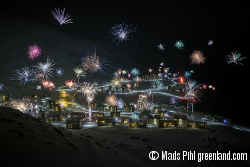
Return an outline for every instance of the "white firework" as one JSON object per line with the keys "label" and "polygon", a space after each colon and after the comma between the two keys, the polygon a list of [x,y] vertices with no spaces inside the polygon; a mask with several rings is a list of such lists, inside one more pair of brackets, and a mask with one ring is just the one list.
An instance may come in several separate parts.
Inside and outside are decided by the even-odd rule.
{"label": "white firework", "polygon": [[5,85],[4,84],[0,82],[0,91],[5,90]]}
{"label": "white firework", "polygon": [[133,33],[137,32],[136,31],[136,28],[133,27],[133,25],[128,25],[123,23],[121,24],[115,25],[115,26],[111,28],[109,32],[110,32],[111,36],[112,38],[113,36],[113,41],[117,40],[118,41],[117,45],[122,42],[124,41],[131,40],[133,37]]}
{"label": "white firework", "polygon": [[[95,98],[94,97],[96,93],[97,95],[96,87],[95,89],[95,84],[86,83],[82,86],[81,87],[80,91],[83,95],[83,97],[84,95],[89,103]],[[90,99],[91,101],[89,101]]]}
{"label": "white firework", "polygon": [[159,50],[164,51],[165,49],[165,45],[160,43],[157,47]]}
{"label": "white firework", "polygon": [[52,60],[48,58],[47,57],[47,61],[44,63],[41,62],[34,66],[36,74],[36,79],[40,79],[40,80],[44,79],[49,80],[49,77],[51,77],[53,73],[54,68],[52,67],[56,64],[53,64],[53,60]]}
{"label": "white firework", "polygon": [[79,82],[80,77],[85,77],[86,76],[86,72],[80,67],[76,67],[73,69],[78,80]]}
{"label": "white firework", "polygon": [[199,99],[200,94],[199,93],[199,89],[200,85],[198,85],[196,81],[190,80],[188,80],[185,85],[185,92],[186,90],[185,95],[185,97],[190,100],[195,101],[197,100],[195,99]]}
{"label": "white firework", "polygon": [[14,70],[13,71],[15,72],[14,76],[16,77],[10,79],[14,80],[19,80],[21,84],[25,84],[30,81],[33,81],[34,75],[35,74],[33,69],[29,69],[28,67],[25,67],[20,69]]}
{"label": "white firework", "polygon": [[59,69],[56,69],[56,72],[57,76],[62,76],[64,73],[64,69],[63,71],[60,67]]}
{"label": "white firework", "polygon": [[58,9],[60,8],[56,9],[55,7],[55,11],[52,11],[52,13],[54,17],[59,23],[61,25],[63,24],[74,23],[70,21],[73,19],[70,19],[70,15],[67,14],[65,15],[64,16],[65,8],[62,10]]}
{"label": "white firework", "polygon": [[120,109],[124,108],[124,102],[122,98],[119,98],[117,101],[117,108]]}
{"label": "white firework", "polygon": [[109,65],[108,64],[106,60],[97,55],[97,52],[95,47],[94,51],[89,51],[85,57],[83,58],[82,63],[83,70],[92,74],[93,73],[99,72],[104,74],[106,73],[104,69],[108,69],[105,67]]}
{"label": "white firework", "polygon": [[241,53],[233,52],[232,51],[231,55],[227,55],[227,63],[230,64],[232,63],[237,64],[244,65],[238,61],[241,61],[247,57],[241,57]]}

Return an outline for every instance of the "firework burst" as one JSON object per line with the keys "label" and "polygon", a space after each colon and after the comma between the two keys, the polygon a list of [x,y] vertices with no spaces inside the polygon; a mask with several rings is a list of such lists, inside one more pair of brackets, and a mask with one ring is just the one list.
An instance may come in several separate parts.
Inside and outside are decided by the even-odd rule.
{"label": "firework burst", "polygon": [[209,40],[208,42],[208,46],[214,45],[213,44],[213,40]]}
{"label": "firework burst", "polygon": [[139,95],[139,99],[138,100],[140,104],[141,102],[141,108],[142,110],[147,107],[148,94],[144,93],[140,94]]}
{"label": "firework burst", "polygon": [[174,97],[171,97],[170,100],[170,104],[175,105],[178,103],[178,98]]}
{"label": "firework burst", "polygon": [[198,85],[196,81],[192,80],[188,80],[185,84],[185,98],[186,98],[195,102],[197,98],[199,101],[200,94],[199,89],[200,85]]}
{"label": "firework burst", "polygon": [[85,77],[86,76],[86,72],[80,67],[77,67],[73,69],[78,80],[79,82],[80,77]]}
{"label": "firework burst", "polygon": [[65,85],[69,87],[70,88],[74,87],[77,83],[72,80],[67,80],[66,82],[65,80]]}
{"label": "firework burst", "polygon": [[140,71],[136,68],[132,68],[131,73],[132,76],[136,76],[140,75]]}
{"label": "firework burst", "polygon": [[135,29],[132,25],[128,25],[123,23],[121,24],[116,25],[109,30],[109,32],[111,35],[112,38],[113,36],[113,41],[118,41],[117,44],[118,46],[121,42],[131,40],[133,39],[133,33],[137,32],[136,31],[136,27]]}
{"label": "firework burst", "polygon": [[156,91],[159,91],[163,86],[163,82],[159,80],[156,80],[151,83],[151,84],[154,89],[156,89]]}
{"label": "firework burst", "polygon": [[36,79],[44,79],[49,80],[49,77],[51,77],[53,73],[54,67],[53,69],[54,63],[53,65],[53,60],[52,60],[48,58],[47,57],[47,61],[44,63],[41,62],[34,66],[37,77],[36,75]]}
{"label": "firework burst", "polygon": [[232,63],[237,64],[244,65],[238,61],[241,61],[247,57],[241,57],[241,53],[233,52],[232,51],[231,55],[227,55],[227,63],[230,64]]}
{"label": "firework burst", "polygon": [[82,85],[80,91],[83,95],[84,96],[85,96],[89,104],[94,98],[95,94],[97,94],[95,87],[95,84],[85,83],[86,84]]}
{"label": "firework burst", "polygon": [[106,60],[105,62],[105,59],[98,56],[97,53],[96,47],[95,46],[94,51],[91,51],[87,52],[87,56],[84,57],[82,63],[83,70],[92,74],[93,73],[99,72],[105,74],[105,70],[104,70],[108,64]]}
{"label": "firework burst", "polygon": [[56,69],[56,75],[58,76],[62,76],[64,74],[64,70],[60,69],[62,68],[57,68],[59,69]]}
{"label": "firework burst", "polygon": [[119,109],[124,108],[124,103],[123,99],[119,98],[117,101],[117,108]]}
{"label": "firework burst", "polygon": [[42,51],[40,47],[35,44],[36,45],[30,46],[28,48],[28,52],[29,58],[33,60],[38,57],[40,56],[41,52]]}
{"label": "firework burst", "polygon": [[159,50],[164,51],[165,49],[165,45],[160,43],[157,47]]}
{"label": "firework burst", "polygon": [[21,98],[23,99],[14,99],[10,100],[10,101],[7,105],[12,108],[15,109],[20,110],[18,111],[24,112],[26,111],[30,104],[30,99],[26,98]]}
{"label": "firework burst", "polygon": [[55,7],[55,11],[52,11],[52,14],[57,21],[58,21],[61,26],[63,24],[74,23],[70,21],[73,19],[70,19],[70,15],[67,14],[65,15],[64,16],[65,8],[62,10],[58,9],[60,8],[56,9]]}
{"label": "firework burst", "polygon": [[5,90],[6,89],[4,84],[0,82],[0,91]]}
{"label": "firework burst", "polygon": [[128,82],[127,84],[127,88],[130,89],[131,89],[132,86],[131,83]]}
{"label": "firework burst", "polygon": [[207,57],[204,57],[202,52],[201,51],[197,51],[195,50],[190,57],[191,61],[192,64],[196,64],[200,65],[200,64],[205,62],[206,58]]}
{"label": "firework burst", "polygon": [[13,71],[15,72],[14,76],[16,77],[10,79],[14,80],[19,80],[21,84],[25,84],[30,81],[33,81],[34,77],[34,71],[32,68],[31,70],[27,67],[25,67],[20,69],[14,70]]}
{"label": "firework burst", "polygon": [[175,44],[174,47],[178,48],[179,49],[184,49],[184,43],[182,41],[178,40]]}
{"label": "firework burst", "polygon": [[105,100],[108,105],[111,106],[117,106],[117,102],[118,104],[117,100],[117,96],[113,94],[112,95],[108,95]]}
{"label": "firework burst", "polygon": [[51,81],[48,81],[44,80],[40,83],[45,87],[43,88],[51,90],[55,88],[55,84]]}
{"label": "firework burst", "polygon": [[116,77],[111,80],[113,81],[111,81],[113,86],[119,86],[120,84],[121,83],[119,78]]}

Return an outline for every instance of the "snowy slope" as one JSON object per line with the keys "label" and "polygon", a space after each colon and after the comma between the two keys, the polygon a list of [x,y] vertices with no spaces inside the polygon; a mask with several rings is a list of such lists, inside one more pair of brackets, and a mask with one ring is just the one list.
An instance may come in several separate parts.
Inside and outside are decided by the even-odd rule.
{"label": "snowy slope", "polygon": [[1,159],[3,163],[7,162],[9,166],[17,165],[36,166],[81,166],[85,165],[90,166],[154,166],[162,165],[179,166],[219,166],[223,165],[246,166],[250,165],[248,161],[203,161],[199,163],[196,161],[160,161],[162,160],[153,161],[149,160],[148,155],[150,151],[167,151],[172,153],[186,151],[194,151],[202,153],[220,152],[243,153],[247,152],[249,155],[250,145],[250,133],[243,132],[226,127],[216,126],[210,126],[207,130],[187,128],[189,129],[178,129],[149,128],[141,129],[136,128],[100,127],[91,129],[71,130],[61,130],[43,122],[33,118],[16,110],[0,107],[0,144],[1,152],[4,153]]}

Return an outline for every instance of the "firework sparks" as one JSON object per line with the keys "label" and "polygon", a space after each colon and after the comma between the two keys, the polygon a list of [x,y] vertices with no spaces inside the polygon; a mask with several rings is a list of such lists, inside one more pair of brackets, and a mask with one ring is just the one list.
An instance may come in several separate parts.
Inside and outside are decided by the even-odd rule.
{"label": "firework sparks", "polygon": [[130,89],[131,89],[131,85],[132,87],[131,83],[128,82],[127,84],[127,88]]}
{"label": "firework sparks", "polygon": [[227,55],[227,63],[230,64],[232,63],[237,64],[244,65],[238,61],[241,61],[247,57],[241,57],[241,53],[233,52],[232,51],[231,55]]}
{"label": "firework sparks", "polygon": [[155,91],[159,91],[163,86],[163,82],[159,80],[156,80],[151,83],[153,88],[157,90]]}
{"label": "firework sparks", "polygon": [[159,50],[164,51],[165,49],[165,45],[160,43],[157,47]]}
{"label": "firework sparks", "polygon": [[145,93],[141,93],[143,94],[139,94],[139,99],[138,100],[140,104],[141,102],[141,108],[142,110],[147,107],[147,105],[148,95]]}
{"label": "firework sparks", "polygon": [[19,69],[15,70],[12,70],[16,73],[15,74],[14,73],[15,77],[10,79],[14,80],[19,80],[21,84],[25,84],[30,81],[33,81],[34,74],[34,70],[32,68],[31,70],[27,67],[23,67],[25,68],[21,68],[19,71]]}
{"label": "firework sparks", "polygon": [[120,79],[116,77],[115,78],[114,77],[112,81],[111,81],[113,86],[115,86],[115,87],[120,85]]}
{"label": "firework sparks", "polygon": [[201,51],[197,51],[195,50],[190,57],[191,61],[192,64],[196,64],[200,65],[200,64],[205,62],[206,58],[207,57],[204,57],[202,52]]}
{"label": "firework sparks", "polygon": [[178,48],[179,49],[184,49],[184,43],[182,41],[178,40],[175,44],[174,47]]}
{"label": "firework sparks", "polygon": [[37,90],[41,90],[41,85],[37,85],[36,88]]}
{"label": "firework sparks", "polygon": [[199,98],[199,91],[198,91],[200,86],[198,85],[196,81],[190,80],[188,80],[185,85],[185,92],[186,90],[185,95],[186,98],[195,102],[197,98],[198,100]]}
{"label": "firework sparks", "polygon": [[72,80],[67,80],[66,82],[65,80],[65,85],[69,87],[70,88],[74,87],[76,84],[77,83]]}
{"label": "firework sparks", "polygon": [[213,44],[213,40],[209,40],[208,42],[208,46],[214,45]]}
{"label": "firework sparks", "polygon": [[40,56],[41,52],[42,51],[40,47],[35,44],[36,45],[30,46],[28,48],[28,52],[29,58],[33,60],[38,57]]}
{"label": "firework sparks", "polygon": [[117,102],[118,104],[117,100],[117,96],[113,94],[108,96],[107,96],[105,100],[108,105],[111,106],[117,106]]}
{"label": "firework sparks", "polygon": [[64,16],[65,8],[62,10],[58,9],[60,8],[56,9],[55,7],[55,11],[52,11],[52,14],[57,21],[58,21],[61,26],[63,24],[74,23],[70,21],[73,19],[70,19],[70,15],[67,14],[65,15]]}
{"label": "firework sparks", "polygon": [[91,74],[97,72],[103,73],[105,74],[104,68],[105,69],[106,67],[104,66],[108,65],[107,61],[106,61],[102,58],[97,55],[96,47],[95,46],[94,51],[90,51],[90,52],[86,54],[88,55],[84,57],[82,63],[83,70],[87,72],[90,72]]}
{"label": "firework sparks", "polygon": [[48,58],[47,57],[47,61],[44,63],[41,62],[34,66],[37,77],[36,75],[36,79],[45,79],[49,80],[49,77],[51,77],[53,73],[54,68],[51,68],[54,66],[53,61],[54,60],[52,60]]}
{"label": "firework sparks", "polygon": [[6,89],[4,84],[0,82],[0,91],[5,90]]}
{"label": "firework sparks", "polygon": [[124,103],[123,99],[119,98],[117,101],[117,108],[120,109],[124,108]]}
{"label": "firework sparks", "polygon": [[193,70],[189,70],[191,71],[185,71],[184,75],[186,78],[190,78],[193,73],[194,73]]}
{"label": "firework sparks", "polygon": [[[85,83],[82,87],[81,85],[81,91],[80,89],[81,93],[82,91],[83,97],[84,95],[89,103],[92,101],[95,95],[96,94],[97,94],[95,87],[95,84]],[[91,101],[89,101],[90,99]]]}
{"label": "firework sparks", "polygon": [[130,40],[133,38],[133,33],[137,32],[135,27],[134,29],[132,25],[128,25],[123,23],[121,24],[116,25],[109,30],[109,32],[111,35],[112,38],[113,36],[113,41],[118,41],[117,44],[118,46],[121,42],[125,41]]}
{"label": "firework sparks", "polygon": [[136,68],[132,68],[131,73],[132,76],[136,76],[140,75],[140,71]]}
{"label": "firework sparks", "polygon": [[170,104],[175,105],[178,103],[178,98],[174,97],[171,97],[170,100]]}
{"label": "firework sparks", "polygon": [[60,67],[59,69],[56,69],[56,72],[57,76],[62,76],[64,73],[64,69],[63,71]]}
{"label": "firework sparks", "polygon": [[73,69],[78,80],[79,82],[80,77],[85,77],[86,76],[86,72],[80,67],[77,67]]}
{"label": "firework sparks", "polygon": [[26,98],[21,98],[23,99],[14,99],[10,100],[10,103],[9,101],[8,106],[14,109],[20,110],[21,112],[25,112],[29,106],[30,104],[30,99]]}
{"label": "firework sparks", "polygon": [[41,84],[43,85],[45,89],[47,89],[51,90],[55,88],[55,84],[51,81],[49,81],[43,80]]}

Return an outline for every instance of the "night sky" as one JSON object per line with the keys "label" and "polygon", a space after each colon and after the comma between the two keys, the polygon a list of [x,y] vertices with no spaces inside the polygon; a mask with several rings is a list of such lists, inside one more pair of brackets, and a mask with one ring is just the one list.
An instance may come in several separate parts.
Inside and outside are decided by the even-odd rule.
{"label": "night sky", "polygon": [[[142,73],[146,72],[146,68],[151,67],[157,70],[160,62],[164,62],[166,67],[170,67],[170,72],[179,72],[184,75],[184,71],[193,69],[195,73],[192,77],[201,83],[213,84],[216,88],[215,92],[205,91],[200,103],[195,106],[197,110],[202,112],[223,115],[243,124],[248,124],[248,120],[241,117],[249,112],[246,111],[248,99],[243,95],[248,95],[248,84],[249,54],[248,47],[249,28],[248,26],[250,15],[248,11],[248,5],[237,1],[200,1],[151,1],[147,0],[135,1],[82,1],[63,0],[54,2],[38,1],[11,1],[6,4],[1,4],[1,17],[20,18],[31,20],[55,29],[80,39],[90,40],[107,45],[128,54],[130,59],[145,66],[145,69],[141,69]],[[137,27],[137,32],[134,36],[134,40],[123,43],[117,46],[113,43],[108,32],[111,27],[122,22],[133,25]],[[74,23],[66,25],[60,26],[57,21],[53,19],[51,12],[54,8],[66,8],[66,13],[71,15]],[[244,66],[232,64],[227,64],[226,57],[233,51],[241,52],[243,57],[248,57],[242,61]],[[189,57],[195,49],[202,51],[207,60],[204,64],[198,65],[192,65]],[[173,46],[177,40],[183,41],[185,45],[184,50],[179,50]],[[160,43],[166,44],[166,48],[163,52],[156,47]],[[207,45],[209,38],[215,42],[211,47]],[[236,111],[239,115],[235,116]]]}

